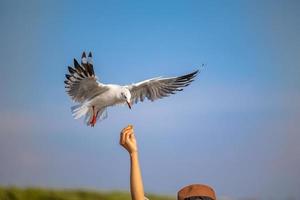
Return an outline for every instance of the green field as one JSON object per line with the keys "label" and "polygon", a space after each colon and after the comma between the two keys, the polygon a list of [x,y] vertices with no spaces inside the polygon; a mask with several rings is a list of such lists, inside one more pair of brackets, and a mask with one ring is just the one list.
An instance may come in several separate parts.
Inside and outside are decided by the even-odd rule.
{"label": "green field", "polygon": [[[28,188],[4,187],[0,187],[0,200],[131,200],[129,193],[116,191],[106,192],[88,190],[74,189],[55,189],[33,188]],[[174,200],[174,198],[149,194],[145,195],[151,200]]]}

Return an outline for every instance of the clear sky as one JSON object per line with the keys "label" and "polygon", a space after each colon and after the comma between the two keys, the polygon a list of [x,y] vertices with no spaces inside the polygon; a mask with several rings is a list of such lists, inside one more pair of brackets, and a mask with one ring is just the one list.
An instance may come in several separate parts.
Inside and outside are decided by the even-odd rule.
{"label": "clear sky", "polygon": [[[73,1],[19,1],[1,0],[0,5],[0,25],[1,29],[0,46],[1,67],[0,92],[0,185],[55,187],[75,187],[129,190],[129,163],[127,153],[118,145],[119,131],[129,123],[134,125],[138,142],[145,188],[147,192],[175,195],[179,188],[189,183],[205,183],[213,186],[221,199],[253,198],[258,199],[300,199],[300,28],[300,2],[295,0],[261,1]],[[131,111],[126,107],[114,107],[108,110],[108,118],[94,128],[86,127],[81,120],[73,120],[69,109],[73,104],[65,92],[63,81],[66,72],[74,57],[79,59],[83,50],[93,51],[95,72],[102,82],[126,84],[157,76],[172,76],[184,74],[205,65],[204,69],[193,84],[180,93],[160,101],[136,104]]]}

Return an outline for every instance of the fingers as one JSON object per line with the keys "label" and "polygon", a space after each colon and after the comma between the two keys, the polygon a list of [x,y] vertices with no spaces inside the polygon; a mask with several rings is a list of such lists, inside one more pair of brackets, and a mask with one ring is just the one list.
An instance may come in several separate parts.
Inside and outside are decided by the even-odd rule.
{"label": "fingers", "polygon": [[123,128],[120,134],[120,145],[126,149],[130,154],[134,152],[137,152],[137,146],[134,133],[133,126],[131,125],[126,126],[128,127]]}
{"label": "fingers", "polygon": [[129,126],[124,127],[121,132],[123,132],[132,127],[130,126],[132,125],[127,125]]}
{"label": "fingers", "polygon": [[128,127],[123,128],[121,132],[125,132],[126,130],[133,129],[133,126],[131,125],[126,126]]}
{"label": "fingers", "polygon": [[133,131],[132,131],[128,134],[128,138],[131,139],[135,139],[135,136]]}
{"label": "fingers", "polygon": [[129,133],[133,133],[133,126],[131,125],[126,126],[128,127],[123,128],[120,134],[120,145],[124,145],[126,140],[128,139]]}
{"label": "fingers", "polygon": [[126,130],[124,134],[126,136],[124,137],[125,139],[124,143],[128,143],[129,139],[131,134],[133,134],[133,130],[131,129],[127,129],[129,130]]}

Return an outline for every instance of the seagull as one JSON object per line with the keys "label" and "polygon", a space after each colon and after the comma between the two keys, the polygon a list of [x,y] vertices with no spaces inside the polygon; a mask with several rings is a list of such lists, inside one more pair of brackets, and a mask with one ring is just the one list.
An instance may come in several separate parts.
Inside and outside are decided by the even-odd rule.
{"label": "seagull", "polygon": [[74,67],[67,66],[69,73],[65,74],[66,79],[64,80],[66,92],[77,105],[71,107],[72,114],[75,119],[78,119],[84,116],[86,125],[94,127],[97,121],[100,121],[107,118],[107,109],[108,107],[121,104],[125,105],[127,104],[130,110],[133,104],[140,101],[143,102],[145,98],[151,101],[163,98],[182,90],[192,82],[198,73],[199,69],[193,72],[182,76],[165,78],[161,77],[152,78],[150,79],[128,85],[107,84],[101,83],[95,74],[93,66],[92,54],[90,51],[87,57],[84,51],[81,58],[81,65],[74,57]]}

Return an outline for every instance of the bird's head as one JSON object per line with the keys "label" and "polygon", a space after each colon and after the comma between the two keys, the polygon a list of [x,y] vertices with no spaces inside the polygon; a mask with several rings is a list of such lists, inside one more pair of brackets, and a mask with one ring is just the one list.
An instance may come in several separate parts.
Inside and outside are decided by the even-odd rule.
{"label": "bird's head", "polygon": [[130,109],[131,109],[131,94],[129,90],[125,87],[123,87],[121,91],[121,96],[122,100],[124,100],[127,104]]}

